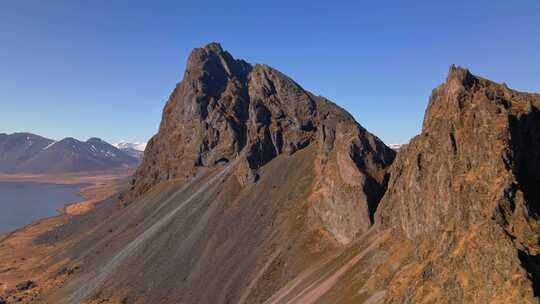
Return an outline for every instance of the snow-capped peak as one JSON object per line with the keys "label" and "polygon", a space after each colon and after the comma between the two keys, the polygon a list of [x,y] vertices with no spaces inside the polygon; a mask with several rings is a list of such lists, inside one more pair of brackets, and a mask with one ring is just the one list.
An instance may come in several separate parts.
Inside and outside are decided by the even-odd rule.
{"label": "snow-capped peak", "polygon": [[133,149],[139,151],[144,151],[146,147],[146,143],[144,142],[133,142],[133,143],[125,141],[121,141],[112,145],[119,149]]}

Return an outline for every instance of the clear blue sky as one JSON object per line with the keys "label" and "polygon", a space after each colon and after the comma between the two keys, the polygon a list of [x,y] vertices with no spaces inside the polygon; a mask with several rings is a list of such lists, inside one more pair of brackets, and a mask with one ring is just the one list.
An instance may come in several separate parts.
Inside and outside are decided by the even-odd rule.
{"label": "clear blue sky", "polygon": [[84,139],[94,136],[113,142],[120,140],[145,141],[157,131],[163,106],[170,92],[181,79],[187,57],[191,49],[213,41],[219,42],[236,57],[255,63],[265,63],[286,73],[307,89],[331,99],[351,112],[360,123],[387,143],[403,143],[419,132],[425,108],[432,88],[443,82],[450,63],[470,68],[475,73],[521,90],[540,92],[540,1],[431,1],[128,1],[25,0],[15,1],[0,1],[0,132],[30,131],[56,139],[68,136]]}

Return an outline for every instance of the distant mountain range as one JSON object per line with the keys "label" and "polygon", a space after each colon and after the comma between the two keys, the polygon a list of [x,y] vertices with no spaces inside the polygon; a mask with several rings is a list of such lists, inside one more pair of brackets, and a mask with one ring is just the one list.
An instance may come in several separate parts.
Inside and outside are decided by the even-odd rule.
{"label": "distant mountain range", "polygon": [[82,172],[134,167],[138,165],[140,158],[118,148],[98,138],[90,138],[85,142],[69,137],[56,141],[37,135],[29,133],[15,133],[11,134],[0,134],[0,173],[65,173]]}
{"label": "distant mountain range", "polygon": [[144,151],[146,147],[146,143],[136,142],[132,143],[125,141],[121,141],[112,145],[116,146],[115,147],[134,157],[138,159],[142,159],[144,154]]}

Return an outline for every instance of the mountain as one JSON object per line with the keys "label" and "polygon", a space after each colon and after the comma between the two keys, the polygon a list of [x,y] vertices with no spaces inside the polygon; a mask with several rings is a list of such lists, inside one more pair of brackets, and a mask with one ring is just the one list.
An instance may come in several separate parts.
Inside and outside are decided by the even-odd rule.
{"label": "mountain", "polygon": [[53,140],[29,133],[14,133],[9,135],[4,133],[0,134],[0,172],[8,172],[16,170],[27,161],[54,142]]}
{"label": "mountain", "polygon": [[115,147],[133,157],[138,158],[136,159],[142,160],[142,159],[144,155],[144,151],[146,147],[146,143],[139,142],[129,143],[131,142],[121,141],[112,145],[116,146]]}
{"label": "mountain", "polygon": [[56,173],[79,172],[105,170],[117,168],[132,167],[137,166],[138,160],[113,146],[97,138],[90,138],[87,142],[82,142],[73,138],[66,138],[56,142],[52,140],[28,133],[15,133],[10,135],[4,134],[0,135],[0,172],[7,173]]}
{"label": "mountain", "polygon": [[124,194],[121,202],[113,200],[102,204],[90,215],[83,216],[43,237],[41,241],[55,240],[72,244],[53,259],[68,262],[65,267],[80,265],[80,271],[68,278],[65,285],[42,296],[46,301],[57,303],[81,303],[100,300],[176,303],[261,303],[308,266],[322,262],[330,252],[338,252],[372,227],[375,212],[388,180],[388,169],[396,153],[356,122],[351,115],[327,99],[312,94],[285,75],[266,65],[252,65],[234,58],[216,43],[191,52],[183,80],[176,87],[165,106],[159,132],[148,143],[143,161],[134,176],[131,189]]}
{"label": "mountain", "polygon": [[[384,301],[391,303],[430,301],[440,303],[538,303],[540,276],[539,215],[540,194],[538,190],[540,162],[540,95],[517,92],[507,87],[471,74],[468,70],[452,66],[446,82],[433,91],[424,119],[422,133],[400,151],[392,168],[388,189],[377,211],[377,220],[382,228],[395,230],[394,242],[400,240],[401,254],[406,259],[392,262],[400,269],[387,283],[394,288],[388,290]],[[396,288],[401,285],[407,289]]]}
{"label": "mountain", "polygon": [[446,82],[432,92],[421,133],[396,153],[358,124],[347,112],[325,98],[311,94],[281,72],[264,65],[252,65],[234,58],[216,43],[192,51],[183,79],[176,87],[165,106],[159,132],[149,141],[143,160],[126,191],[100,204],[93,212],[71,219],[35,239],[34,244],[50,251],[32,274],[36,284],[34,302],[41,303],[476,303],[538,303],[540,288],[538,173],[540,166],[540,95],[520,92],[471,74],[468,70],[451,66]]}

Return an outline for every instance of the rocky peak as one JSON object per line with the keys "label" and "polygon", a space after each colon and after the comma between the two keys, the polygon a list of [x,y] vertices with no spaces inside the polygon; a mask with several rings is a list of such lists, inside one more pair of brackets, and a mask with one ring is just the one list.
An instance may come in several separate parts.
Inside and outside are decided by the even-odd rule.
{"label": "rocky peak", "polygon": [[[539,117],[540,95],[516,92],[505,86],[473,75],[468,70],[451,66],[446,82],[433,91],[425,116],[422,132],[400,151],[392,167],[390,181],[377,213],[377,221],[384,227],[400,231],[406,238],[415,242],[418,249],[415,258],[424,271],[429,271],[433,274],[420,285],[448,289],[437,302],[464,301],[463,294],[477,294],[476,301],[488,302],[509,292],[506,302],[513,302],[512,297],[532,300],[533,291],[528,276],[533,276],[535,293],[539,291],[538,264],[540,224],[537,217],[539,193],[533,185],[538,185],[540,165],[540,121]],[[457,269],[467,269],[469,282],[475,282],[494,287],[489,289],[477,284],[463,285],[453,291],[449,287],[455,279],[450,273],[455,273]],[[410,291],[406,298],[419,301],[423,295],[419,287]],[[515,288],[511,293],[504,288],[508,285]],[[403,294],[395,297],[403,298]]]}
{"label": "rocky peak", "polygon": [[468,88],[472,88],[477,81],[477,77],[471,74],[471,73],[468,69],[453,65],[450,66],[446,82],[450,86],[454,85],[461,86]]}
{"label": "rocky peak", "polygon": [[[407,216],[388,210],[402,222],[403,227],[411,236],[450,224],[453,221],[459,221],[459,225],[467,225],[490,218],[499,206],[496,200],[481,200],[471,201],[478,191],[487,194],[504,196],[510,184],[514,183],[516,178],[514,164],[518,150],[512,151],[515,145],[516,138],[534,142],[532,132],[528,131],[524,134],[516,134],[515,127],[525,116],[534,115],[540,105],[539,95],[522,93],[511,90],[505,86],[472,75],[468,70],[451,66],[446,83],[433,91],[424,120],[422,133],[403,149],[395,165],[393,183],[400,181],[406,182],[415,181],[419,187],[401,187],[404,185],[392,185],[397,191],[407,191],[395,196],[389,192],[384,201],[400,200],[399,208],[411,208]],[[439,188],[429,187],[435,183]],[[473,186],[472,181],[480,183]],[[428,215],[423,212],[433,212]]]}
{"label": "rocky peak", "polygon": [[[355,122],[352,117],[327,99],[313,95],[284,74],[268,66],[260,64],[252,66],[244,61],[235,59],[218,44],[212,43],[203,48],[194,49],[189,57],[184,79],[178,84],[164,108],[162,122],[158,134],[151,139],[146,150],[144,159],[133,179],[132,197],[136,197],[161,182],[169,180],[188,180],[202,168],[212,168],[239,158],[235,173],[240,184],[245,186],[257,181],[260,168],[280,155],[290,155],[313,144],[317,146],[320,177],[318,185],[323,191],[322,205],[318,212],[329,229],[343,242],[349,242],[355,233],[366,230],[371,224],[373,212],[384,190],[387,167],[394,158],[394,152]],[[323,170],[335,170],[336,175],[331,178],[322,174]],[[362,212],[352,213],[356,205],[360,205]],[[349,185],[349,190],[342,189],[341,184]],[[338,225],[340,221],[348,221],[346,225]]]}
{"label": "rocky peak", "polygon": [[214,98],[218,98],[227,87],[228,82],[234,79],[238,81],[244,81],[252,66],[241,60],[236,60],[227,52],[223,50],[219,44],[215,43],[209,43],[206,47],[194,49],[189,57],[184,78],[192,80],[191,84],[196,86],[195,89],[199,90],[203,93]]}

